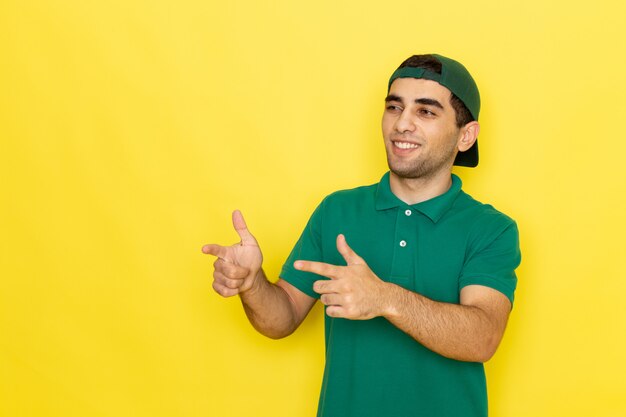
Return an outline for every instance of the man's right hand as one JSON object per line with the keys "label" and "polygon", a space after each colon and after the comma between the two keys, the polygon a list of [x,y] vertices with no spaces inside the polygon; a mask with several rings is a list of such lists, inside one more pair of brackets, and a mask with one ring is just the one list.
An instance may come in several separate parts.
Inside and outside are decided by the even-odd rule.
{"label": "man's right hand", "polygon": [[258,242],[248,230],[243,216],[239,210],[234,210],[232,217],[233,226],[241,239],[239,243],[229,246],[223,246],[215,244],[208,244],[202,247],[202,253],[209,254],[219,257],[214,263],[213,284],[214,290],[223,297],[228,297],[243,293],[251,288],[260,274],[263,258]]}

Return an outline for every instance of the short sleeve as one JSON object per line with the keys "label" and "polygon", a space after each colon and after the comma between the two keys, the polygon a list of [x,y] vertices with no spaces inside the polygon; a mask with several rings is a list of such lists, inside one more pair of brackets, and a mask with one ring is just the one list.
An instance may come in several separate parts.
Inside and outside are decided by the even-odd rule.
{"label": "short sleeve", "polygon": [[506,295],[513,304],[514,294],[517,284],[517,277],[515,271],[521,261],[521,254],[519,246],[519,235],[516,223],[507,217],[502,222],[502,218],[479,231],[481,237],[472,244],[471,249],[467,256],[459,282],[460,288],[470,285],[483,285],[494,289]]}
{"label": "short sleeve", "polygon": [[321,296],[313,290],[313,283],[318,280],[326,278],[313,273],[296,270],[293,265],[296,260],[305,260],[323,262],[322,235],[323,214],[323,201],[316,209],[309,220],[300,237],[283,266],[280,275],[281,278],[311,297],[318,298]]}

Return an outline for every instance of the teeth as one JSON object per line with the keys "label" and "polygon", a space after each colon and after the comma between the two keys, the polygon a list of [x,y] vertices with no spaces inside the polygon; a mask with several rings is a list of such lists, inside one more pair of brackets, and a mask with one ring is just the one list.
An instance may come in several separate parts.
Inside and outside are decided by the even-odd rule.
{"label": "teeth", "polygon": [[394,142],[394,145],[399,148],[402,149],[414,149],[418,147],[418,146],[419,145],[405,142]]}

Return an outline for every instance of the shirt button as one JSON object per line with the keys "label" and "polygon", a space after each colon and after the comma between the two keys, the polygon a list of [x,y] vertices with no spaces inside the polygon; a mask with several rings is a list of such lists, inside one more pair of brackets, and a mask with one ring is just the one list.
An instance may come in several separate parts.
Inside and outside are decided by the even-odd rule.
{"label": "shirt button", "polygon": [[408,209],[405,211],[405,215],[408,216],[410,216],[412,213],[412,211]]}
{"label": "shirt button", "polygon": [[407,243],[406,242],[405,240],[401,240],[399,244],[401,247],[405,247]]}

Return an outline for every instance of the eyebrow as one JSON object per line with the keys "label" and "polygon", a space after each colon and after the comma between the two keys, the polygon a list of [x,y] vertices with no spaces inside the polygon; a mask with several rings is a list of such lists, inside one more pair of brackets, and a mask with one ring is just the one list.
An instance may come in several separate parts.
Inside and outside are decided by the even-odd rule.
{"label": "eyebrow", "polygon": [[[419,98],[414,100],[415,104],[420,104],[432,106],[437,107],[441,109],[444,109],[443,105],[437,100],[436,99],[428,98]],[[391,94],[385,98],[385,102],[396,101],[402,103],[403,99],[397,95]]]}
{"label": "eyebrow", "polygon": [[440,108],[440,109],[444,109],[443,105],[437,100],[436,99],[426,98],[420,98],[415,100],[415,103],[420,104],[428,105]]}
{"label": "eyebrow", "polygon": [[385,98],[385,102],[395,101],[402,102],[403,102],[402,98],[396,95],[390,94]]}

